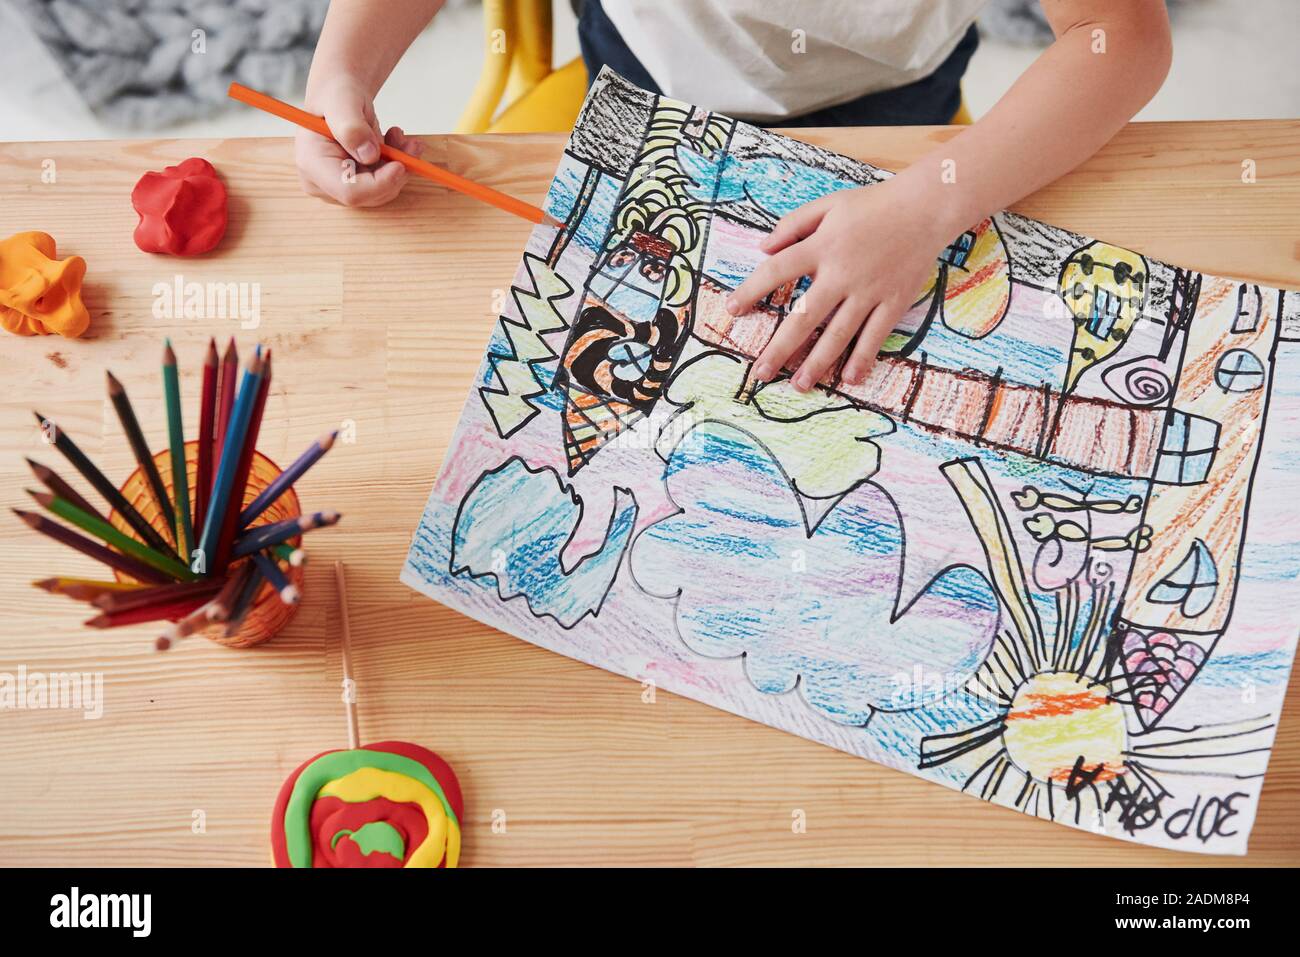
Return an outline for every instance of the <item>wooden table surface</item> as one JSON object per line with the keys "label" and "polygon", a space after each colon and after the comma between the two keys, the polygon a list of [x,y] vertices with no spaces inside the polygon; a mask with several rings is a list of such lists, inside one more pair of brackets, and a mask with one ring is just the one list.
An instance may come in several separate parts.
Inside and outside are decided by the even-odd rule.
{"label": "wooden table surface", "polygon": [[[165,435],[158,369],[162,338],[170,335],[181,358],[187,409],[193,409],[206,337],[237,335],[245,352],[259,339],[276,350],[275,379],[259,444],[282,463],[345,419],[355,423],[355,444],[338,446],[298,487],[305,507],[338,507],[344,523],[312,536],[304,603],[288,630],[257,650],[231,651],[198,639],[164,655],[153,653],[149,627],[95,633],[78,627],[85,611],[28,583],[53,574],[92,574],[94,564],[34,535],[7,513],[0,521],[0,670],[102,672],[105,711],[98,721],[71,710],[0,711],[0,865],[260,865],[267,862],[269,813],[281,782],[298,763],[326,748],[346,746],[331,562],[348,562],[362,738],[403,738],[438,750],[457,768],[467,797],[464,864],[998,864],[1095,865],[1300,864],[1300,685],[1292,681],[1248,856],[1234,860],[1150,849],[1039,821],[664,692],[643,704],[640,684],[554,655],[453,613],[398,583],[399,569],[527,235],[528,224],[421,181],[382,210],[346,210],[309,199],[299,191],[288,139],[0,144],[0,235],[41,228],[88,262],[85,296],[94,324],[83,340],[3,337],[0,355],[0,505],[24,506],[28,454],[63,468],[40,439],[29,409],[54,417],[115,477],[125,477],[132,460],[103,387],[107,367],[127,385],[146,430],[160,443]],[[1133,124],[1086,166],[1017,206],[1018,211],[1185,266],[1300,288],[1300,121]],[[194,155],[212,160],[230,188],[230,227],[219,252],[191,261],[142,254],[133,246],[130,189],[141,173]],[[428,137],[430,160],[539,203],[560,155],[561,136]],[[260,328],[242,331],[236,319],[155,318],[154,285],[187,281],[260,284]],[[952,133],[940,128],[800,131],[801,137],[895,170]],[[796,809],[806,816],[806,834],[791,832]],[[1256,183],[1242,182],[1245,160],[1254,161]]]}

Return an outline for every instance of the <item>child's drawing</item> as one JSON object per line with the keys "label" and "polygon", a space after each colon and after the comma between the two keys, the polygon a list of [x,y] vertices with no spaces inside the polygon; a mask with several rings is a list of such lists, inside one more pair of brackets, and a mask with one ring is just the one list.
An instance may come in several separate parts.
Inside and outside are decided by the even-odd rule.
{"label": "child's drawing", "polygon": [[1289,478],[1300,463],[1300,294],[1193,272],[1007,212],[955,236],[865,383],[851,386],[833,373],[811,393],[749,381],[749,364],[800,299],[807,281],[778,289],[747,316],[730,317],[722,302],[761,259],[758,242],[782,215],[825,192],[879,182],[889,173],[688,105],[646,93],[605,72],[594,85],[545,203],[562,228],[535,228],[402,574],[414,588],[530,642],[1043,818],[1139,842],[1219,854],[1245,851],[1298,635],[1293,580],[1300,572],[1300,537]]}

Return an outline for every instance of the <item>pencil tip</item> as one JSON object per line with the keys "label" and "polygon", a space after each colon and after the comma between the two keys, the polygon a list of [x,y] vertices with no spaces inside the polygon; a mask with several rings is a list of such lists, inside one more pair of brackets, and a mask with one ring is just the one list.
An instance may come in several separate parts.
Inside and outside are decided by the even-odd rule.
{"label": "pencil tip", "polygon": [[53,501],[55,496],[49,492],[39,491],[28,488],[24,490],[27,494],[44,507],[48,507]]}
{"label": "pencil tip", "polygon": [[53,578],[41,579],[31,583],[36,587],[52,593],[57,586],[57,579]]}
{"label": "pencil tip", "polygon": [[123,393],[124,388],[120,382],[113,374],[110,370],[105,370],[107,385],[110,395],[116,396]]}
{"label": "pencil tip", "polygon": [[176,365],[176,356],[172,346],[170,338],[165,339],[164,360],[164,365]]}
{"label": "pencil tip", "polygon": [[210,338],[205,356],[205,365],[216,365],[218,361],[218,352],[214,336]]}

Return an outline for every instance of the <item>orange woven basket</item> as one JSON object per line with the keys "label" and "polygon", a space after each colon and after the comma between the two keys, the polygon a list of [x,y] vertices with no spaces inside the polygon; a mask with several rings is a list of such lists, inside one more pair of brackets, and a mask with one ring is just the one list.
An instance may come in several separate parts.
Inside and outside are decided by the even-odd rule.
{"label": "orange woven basket", "polygon": [[[234,648],[247,648],[269,640],[287,625],[297,611],[297,605],[283,603],[275,591],[264,581],[237,633],[226,637],[224,623],[214,624],[198,633],[220,644]],[[120,492],[165,539],[173,541],[174,537],[152,496],[143,469],[137,467],[121,487]],[[241,510],[253,501],[282,472],[279,467],[260,452],[254,452]],[[300,502],[292,486],[253,522],[253,526],[278,522],[301,514]],[[191,504],[195,499],[198,451],[198,441],[185,443],[186,469]],[[155,453],[153,460],[168,493],[174,500],[170,449]],[[117,512],[113,510],[108,517],[112,525],[130,537],[140,540],[139,536]],[[288,578],[301,592],[303,588],[303,568],[281,565]],[[134,581],[130,577],[120,572],[114,572],[119,581]],[[296,546],[301,540],[300,536],[287,544]],[[232,569],[249,558],[234,561]]]}

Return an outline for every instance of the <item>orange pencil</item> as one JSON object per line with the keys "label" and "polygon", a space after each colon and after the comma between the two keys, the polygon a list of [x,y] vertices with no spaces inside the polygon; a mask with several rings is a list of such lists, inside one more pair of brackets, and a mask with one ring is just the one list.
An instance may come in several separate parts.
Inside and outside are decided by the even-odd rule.
{"label": "orange pencil", "polygon": [[[558,226],[558,222],[538,207],[487,186],[462,177],[388,145],[380,144],[380,156],[400,163],[413,173],[506,211],[536,224]],[[229,97],[279,117],[325,137],[334,139],[324,119],[237,83],[231,83],[227,93]]]}

